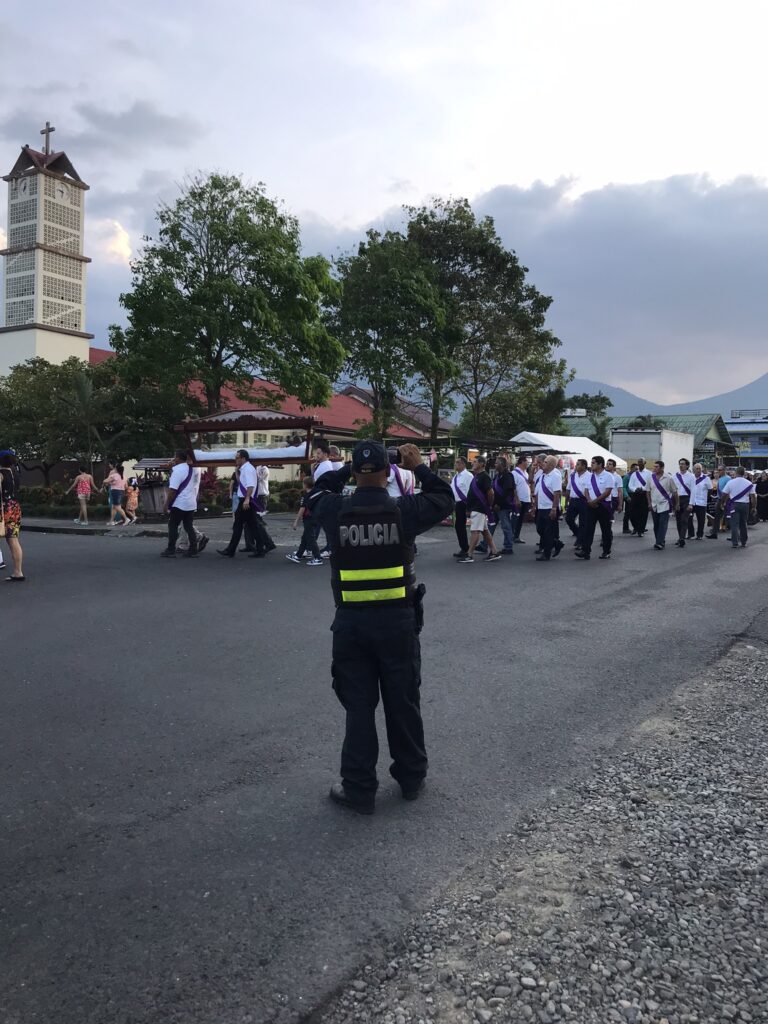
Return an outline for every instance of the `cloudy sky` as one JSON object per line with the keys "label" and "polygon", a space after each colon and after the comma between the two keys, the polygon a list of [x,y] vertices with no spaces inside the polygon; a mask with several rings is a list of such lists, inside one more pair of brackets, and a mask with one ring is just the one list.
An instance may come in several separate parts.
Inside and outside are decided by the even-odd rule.
{"label": "cloudy sky", "polygon": [[480,213],[489,213],[540,289],[554,297],[550,324],[563,342],[563,353],[580,375],[628,388],[655,402],[695,399],[738,386],[768,371],[768,148],[764,140],[768,6],[761,0],[581,0],[233,0],[218,5],[209,0],[87,0],[74,7],[43,0],[37,4],[0,6],[0,160],[10,169],[21,143],[39,144],[44,121],[55,123],[54,148],[64,148],[88,184],[89,328],[105,346],[107,324],[121,318],[117,295],[131,283],[128,262],[152,227],[153,210],[190,171],[221,169],[261,181],[300,218],[306,249],[332,255],[353,245],[367,226],[398,223],[400,206],[438,195],[468,196]]}

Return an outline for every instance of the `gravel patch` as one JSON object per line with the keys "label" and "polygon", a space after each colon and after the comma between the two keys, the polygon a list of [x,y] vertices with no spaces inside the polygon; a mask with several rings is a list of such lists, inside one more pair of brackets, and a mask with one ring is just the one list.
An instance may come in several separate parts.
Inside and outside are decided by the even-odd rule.
{"label": "gravel patch", "polygon": [[403,1024],[521,1022],[616,1022],[620,1024],[713,1024],[768,1021],[768,647],[741,641],[717,664],[680,690],[668,714],[645,722],[625,747],[595,760],[584,777],[523,818],[427,909],[383,959],[371,959],[335,1000],[310,1018],[318,1024]]}

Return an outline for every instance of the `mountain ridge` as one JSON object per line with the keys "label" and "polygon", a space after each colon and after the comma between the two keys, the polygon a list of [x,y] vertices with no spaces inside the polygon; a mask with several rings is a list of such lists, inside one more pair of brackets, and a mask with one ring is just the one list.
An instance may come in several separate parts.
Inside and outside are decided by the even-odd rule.
{"label": "mountain ridge", "polygon": [[673,415],[703,413],[718,413],[728,420],[732,410],[757,408],[768,409],[768,372],[760,377],[737,389],[707,398],[686,402],[664,405],[642,398],[623,388],[585,378],[575,378],[566,388],[566,396],[582,393],[596,394],[599,390],[613,401],[613,406],[608,411],[610,415],[622,416],[639,415]]}

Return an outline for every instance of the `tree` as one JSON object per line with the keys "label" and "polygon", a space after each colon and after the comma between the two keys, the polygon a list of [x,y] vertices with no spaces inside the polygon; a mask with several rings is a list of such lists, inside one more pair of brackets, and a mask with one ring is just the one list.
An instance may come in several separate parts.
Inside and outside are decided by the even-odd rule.
{"label": "tree", "polygon": [[444,314],[429,340],[431,358],[420,372],[421,391],[431,412],[433,443],[436,439],[439,417],[450,395],[462,394],[469,408],[474,432],[480,433],[483,420],[482,406],[499,391],[524,387],[534,371],[539,372],[538,389],[545,391],[558,386],[558,374],[565,366],[552,355],[561,342],[543,325],[551,300],[526,281],[527,268],[520,264],[515,253],[505,248],[489,216],[478,221],[467,199],[435,201],[430,207],[410,208],[407,237],[418,247],[424,262],[428,264],[439,287]]}
{"label": "tree", "polygon": [[166,454],[175,443],[172,427],[188,415],[199,413],[201,404],[193,395],[172,386],[162,388],[121,376],[119,359],[109,359],[95,367],[71,357],[59,366],[40,359],[30,360],[13,368],[8,376],[0,380],[0,433],[5,443],[16,449],[23,464],[41,468],[46,484],[50,483],[50,471],[57,462],[66,458],[93,464],[93,460],[123,459]]}
{"label": "tree", "polygon": [[[50,470],[68,453],[68,431],[60,419],[57,396],[69,372],[68,365],[55,366],[40,357],[12,367],[8,375],[0,379],[0,435],[3,445],[15,449],[21,462],[28,468],[41,469],[46,486],[50,484]],[[79,366],[85,365],[76,360],[71,360]]]}
{"label": "tree", "polygon": [[[253,394],[253,374],[269,379],[307,405],[323,404],[330,395],[330,381],[341,367],[344,351],[324,325],[321,308],[336,292],[327,261],[321,257],[301,258],[298,222],[267,197],[263,185],[246,186],[239,177],[215,174],[199,175],[187,182],[175,203],[158,208],[158,239],[146,238],[142,254],[132,265],[132,290],[119,298],[128,315],[128,328],[111,327],[111,342],[117,354],[131,361],[134,373],[148,380],[180,387],[193,380],[203,387],[208,413],[222,409],[224,387],[230,386],[240,393]],[[274,402],[274,396],[264,395],[259,400]]]}
{"label": "tree", "polygon": [[612,407],[612,400],[600,391],[595,395],[584,393],[570,396],[568,400],[569,407],[575,409],[583,408],[587,414],[587,418],[592,425],[592,439],[598,444],[605,448],[609,448],[610,438],[610,418],[607,411]]}
{"label": "tree", "polygon": [[476,428],[474,411],[466,406],[458,426],[459,434],[464,438],[507,441],[523,430],[535,430],[540,432],[557,434],[564,431],[560,418],[570,401],[565,397],[566,369],[563,360],[559,373],[555,371],[553,377],[555,381],[552,387],[543,392],[532,380],[511,389],[500,389],[482,403],[480,426]]}
{"label": "tree", "polygon": [[657,417],[650,415],[643,415],[636,418],[629,423],[625,429],[634,430],[657,430],[664,429],[665,425],[665,421]]}
{"label": "tree", "polygon": [[369,432],[383,438],[395,417],[398,393],[408,390],[414,373],[425,364],[431,355],[425,337],[436,330],[441,320],[439,294],[415,247],[397,232],[380,233],[371,229],[354,255],[339,258],[336,263],[341,285],[341,297],[332,319],[333,329],[347,350],[345,369],[351,378],[368,386],[372,398]]}

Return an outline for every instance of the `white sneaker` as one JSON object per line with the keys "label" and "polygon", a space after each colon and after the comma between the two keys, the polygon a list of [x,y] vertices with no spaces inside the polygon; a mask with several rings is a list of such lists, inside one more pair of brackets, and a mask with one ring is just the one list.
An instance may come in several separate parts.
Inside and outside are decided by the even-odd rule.
{"label": "white sneaker", "polygon": [[314,566],[323,565],[324,563],[323,558],[319,559],[311,558],[306,564],[309,566]]}
{"label": "white sneaker", "polygon": [[301,560],[295,551],[291,553],[285,555],[286,559],[295,563],[301,564]]}
{"label": "white sneaker", "polygon": [[331,552],[329,551],[322,551],[321,554],[321,558],[323,559],[327,559],[331,557]]}

